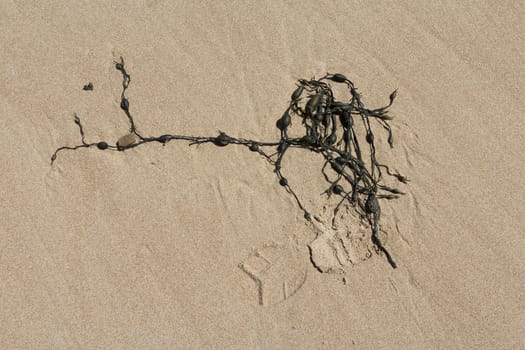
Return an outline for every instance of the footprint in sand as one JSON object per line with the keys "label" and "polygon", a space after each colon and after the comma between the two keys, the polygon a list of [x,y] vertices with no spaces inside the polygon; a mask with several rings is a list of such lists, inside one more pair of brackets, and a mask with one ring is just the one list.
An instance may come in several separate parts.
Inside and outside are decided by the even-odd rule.
{"label": "footprint in sand", "polygon": [[274,244],[270,244],[262,247],[254,252],[243,262],[238,266],[256,282],[258,291],[259,304],[265,306],[276,304],[285,300],[296,293],[302,286],[306,280],[307,272],[307,265],[303,256],[300,255],[298,251],[291,247]]}
{"label": "footprint in sand", "polygon": [[309,245],[311,261],[320,272],[327,273],[342,273],[349,267],[370,258],[371,253],[367,238],[362,234],[352,234],[348,227],[343,227],[336,229],[330,227],[321,219],[315,218],[313,225],[317,235],[316,237]]}

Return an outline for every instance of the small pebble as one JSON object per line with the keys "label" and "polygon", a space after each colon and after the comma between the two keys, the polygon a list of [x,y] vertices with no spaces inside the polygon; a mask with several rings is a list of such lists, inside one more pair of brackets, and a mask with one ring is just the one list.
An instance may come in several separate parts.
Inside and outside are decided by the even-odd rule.
{"label": "small pebble", "polygon": [[135,134],[133,133],[129,133],[129,134],[122,136],[117,142],[117,146],[119,150],[123,150],[126,148],[127,148],[135,143],[137,139]]}

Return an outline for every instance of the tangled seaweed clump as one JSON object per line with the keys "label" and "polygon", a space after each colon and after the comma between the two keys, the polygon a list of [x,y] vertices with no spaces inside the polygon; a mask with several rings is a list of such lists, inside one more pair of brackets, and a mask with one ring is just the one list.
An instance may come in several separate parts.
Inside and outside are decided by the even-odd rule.
{"label": "tangled seaweed clump", "polygon": [[[82,124],[79,117],[75,114],[74,119],[79,128],[82,144],[74,146],[64,146],[57,149],[51,157],[52,164],[60,151],[94,147],[100,150],[122,151],[152,142],[158,142],[164,145],[172,140],[185,140],[190,145],[212,143],[220,147],[231,145],[241,145],[263,156],[273,167],[279,183],[283,187],[294,197],[306,220],[312,221],[312,216],[305,208],[282,171],[281,163],[288,149],[293,148],[305,149],[322,155],[324,160],[321,171],[328,185],[326,194],[340,196],[340,201],[334,210],[334,217],[343,203],[348,203],[356,210],[360,217],[369,223],[372,231],[371,239],[376,248],[385,255],[392,268],[398,267],[391,255],[383,245],[379,237],[380,206],[378,199],[394,199],[403,194],[400,190],[383,185],[383,172],[403,183],[407,183],[408,179],[377,160],[376,155],[375,139],[372,122],[386,130],[389,145],[393,148],[393,136],[389,122],[392,118],[388,113],[389,107],[393,104],[397,91],[392,92],[389,97],[389,104],[381,108],[371,109],[366,108],[360,95],[352,81],[342,74],[327,74],[319,79],[299,79],[291,97],[288,107],[275,123],[280,133],[279,141],[265,142],[233,137],[221,131],[217,136],[206,137],[166,134],[155,137],[146,137],[138,132],[133,118],[130,112],[130,104],[125,95],[131,80],[121,56],[119,63],[115,61],[115,67],[122,75],[123,80],[120,107],[126,115],[130,125],[129,134],[123,136],[114,145],[104,141],[87,144]],[[349,94],[348,100],[342,101],[336,99],[330,83],[343,86]],[[294,120],[300,121],[304,131],[299,137],[290,137],[289,132]],[[328,165],[337,175],[332,180],[326,170]],[[272,154],[264,150],[269,148],[276,149]],[[363,124],[363,129],[358,130],[358,124]],[[364,129],[364,140],[362,135]]]}

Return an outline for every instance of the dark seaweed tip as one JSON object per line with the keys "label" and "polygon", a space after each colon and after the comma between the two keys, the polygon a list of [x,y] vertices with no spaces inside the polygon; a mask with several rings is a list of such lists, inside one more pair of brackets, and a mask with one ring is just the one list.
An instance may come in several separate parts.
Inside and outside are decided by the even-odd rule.
{"label": "dark seaweed tip", "polygon": [[407,183],[409,182],[408,178],[404,176],[400,175],[395,175],[398,180],[399,181],[406,184]]}
{"label": "dark seaweed tip", "polygon": [[301,95],[304,89],[304,85],[301,85],[292,93],[291,98],[294,101],[298,99]]}
{"label": "dark seaweed tip", "polygon": [[394,103],[393,102],[397,95],[397,89],[393,91],[389,97],[390,101],[390,103]]}

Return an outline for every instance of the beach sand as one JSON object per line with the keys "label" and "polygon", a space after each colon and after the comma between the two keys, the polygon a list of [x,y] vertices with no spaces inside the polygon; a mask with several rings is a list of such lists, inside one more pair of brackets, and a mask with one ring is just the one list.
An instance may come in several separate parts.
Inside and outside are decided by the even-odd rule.
{"label": "beach sand", "polygon": [[[517,2],[322,2],[209,2],[201,5],[164,1],[108,2],[52,1],[35,5],[7,0],[0,2],[0,161],[2,165],[0,208],[0,349],[525,349],[525,268],[524,97],[525,7]],[[371,108],[385,105],[392,90],[399,89],[393,113],[394,149],[379,139],[378,157],[411,179],[400,199],[382,203],[382,237],[399,266],[395,269],[365,241],[346,241],[334,248],[335,233],[326,223],[335,200],[326,200],[318,157],[297,149],[282,167],[305,206],[321,220],[308,225],[292,197],[278,183],[271,166],[259,156],[241,147],[217,147],[211,144],[188,147],[187,142],[154,143],[121,152],[101,151],[93,148],[61,153],[52,166],[49,159],[56,148],[81,142],[73,114],[80,116],[89,142],[115,142],[129,131],[129,122],[119,108],[122,79],[113,62],[122,55],[132,79],[127,94],[139,130],[145,134],[216,135],[219,130],[248,139],[277,140],[275,121],[287,106],[297,79],[341,72],[350,77]],[[349,230],[370,235],[369,230],[348,213]],[[81,89],[92,81],[93,92]]]}

